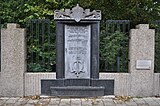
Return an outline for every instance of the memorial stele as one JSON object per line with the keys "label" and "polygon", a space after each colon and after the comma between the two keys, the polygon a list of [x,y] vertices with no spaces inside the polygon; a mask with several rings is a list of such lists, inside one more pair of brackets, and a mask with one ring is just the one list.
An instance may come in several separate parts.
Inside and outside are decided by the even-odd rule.
{"label": "memorial stele", "polygon": [[54,15],[54,19],[56,22],[56,79],[46,80],[45,79],[41,80],[42,92],[43,95],[58,96],[99,96],[113,94],[114,92],[114,80],[100,79],[99,78],[99,25],[101,18],[101,12],[100,10],[96,10],[90,11],[90,9],[85,9],[85,10],[77,4],[77,6],[76,6],[71,9],[65,9],[64,11],[56,10],[55,9]]}

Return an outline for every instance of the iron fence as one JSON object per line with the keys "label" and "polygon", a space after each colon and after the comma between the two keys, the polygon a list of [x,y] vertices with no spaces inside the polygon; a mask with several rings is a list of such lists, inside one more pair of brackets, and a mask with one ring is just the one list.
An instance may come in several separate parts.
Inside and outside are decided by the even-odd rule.
{"label": "iron fence", "polygon": [[[55,28],[54,21],[53,21],[46,19],[32,19],[27,22],[27,27],[28,31],[27,36],[27,50],[28,70],[29,72],[56,71],[55,65],[56,67],[55,44]],[[127,72],[128,68],[128,44],[129,38],[128,33],[130,29],[130,21],[128,20],[110,20],[106,21],[106,26],[105,32],[101,33],[100,40],[100,71],[103,72]]]}
{"label": "iron fence", "polygon": [[106,23],[106,28],[105,32],[101,33],[100,40],[100,71],[103,72],[128,72],[128,53],[129,39],[130,21],[128,20],[107,20]]}
{"label": "iron fence", "polygon": [[155,29],[155,61],[154,66],[155,64],[154,71],[158,73],[160,72],[160,20],[159,20],[155,21],[155,23],[153,25],[153,26]]}
{"label": "iron fence", "polygon": [[54,25],[54,21],[51,21],[47,19],[32,19],[27,22],[27,55],[27,70],[30,72],[35,72],[55,71],[55,42]]}

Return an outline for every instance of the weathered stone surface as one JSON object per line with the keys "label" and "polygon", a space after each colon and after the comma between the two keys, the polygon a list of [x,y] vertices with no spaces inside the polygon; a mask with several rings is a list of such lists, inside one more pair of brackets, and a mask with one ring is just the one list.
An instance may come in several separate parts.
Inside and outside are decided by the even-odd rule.
{"label": "weathered stone surface", "polygon": [[90,53],[91,46],[90,48],[91,42],[91,26],[89,25],[65,25],[65,78],[90,78],[90,58],[91,52]]}
{"label": "weathered stone surface", "polygon": [[92,99],[88,98],[83,98],[85,99],[81,99],[82,103],[82,106],[92,106]]}
{"label": "weathered stone surface", "polygon": [[103,99],[104,105],[105,106],[116,106],[112,99]]}
{"label": "weathered stone surface", "polygon": [[[139,29],[131,29],[130,34],[131,40],[130,38],[129,51],[129,60],[130,58],[129,66],[129,70],[131,74],[131,90],[130,95],[135,96],[143,96],[141,97],[148,96],[153,96],[154,92],[153,91],[153,81],[154,75],[153,77],[154,71],[154,50],[155,40],[154,36],[155,34],[155,30],[151,29],[149,29],[149,25],[143,24],[141,24],[136,27]],[[151,67],[149,70],[141,69],[136,69],[136,61],[138,60],[150,60],[151,62]]]}
{"label": "weathered stone surface", "polygon": [[147,98],[143,98],[146,103],[152,106],[159,106],[160,104],[153,99],[154,98],[149,97]]}
{"label": "weathered stone surface", "polygon": [[54,19],[57,20],[65,20],[63,19],[68,20],[76,20],[74,21],[78,22],[82,20],[94,20],[92,21],[97,20],[101,20],[101,11],[99,10],[95,10],[91,12],[90,13],[90,9],[85,9],[85,10],[77,4],[77,6],[73,8],[71,9],[73,10],[67,9],[66,8],[64,12],[57,10],[54,11],[55,15],[54,13]]}
{"label": "weathered stone surface", "polygon": [[80,99],[75,98],[71,99],[71,106],[81,106],[82,102],[81,99]]}
{"label": "weathered stone surface", "polygon": [[17,28],[20,26],[16,24],[7,24],[7,29],[2,29],[1,34],[1,75],[0,84],[4,84],[0,86],[0,96],[23,96],[24,94],[24,73],[26,70],[26,50],[25,37],[26,33],[25,29]]}
{"label": "weathered stone surface", "polygon": [[60,101],[60,98],[51,98],[50,103],[49,101],[49,105],[52,105],[50,106],[55,105],[59,105]]}
{"label": "weathered stone surface", "polygon": [[136,104],[137,103],[132,100],[128,100],[130,101],[126,101],[125,104],[128,106],[139,106]]}
{"label": "weathered stone surface", "polygon": [[59,106],[70,106],[71,104],[70,100],[71,101],[70,99],[61,99],[60,102]]}

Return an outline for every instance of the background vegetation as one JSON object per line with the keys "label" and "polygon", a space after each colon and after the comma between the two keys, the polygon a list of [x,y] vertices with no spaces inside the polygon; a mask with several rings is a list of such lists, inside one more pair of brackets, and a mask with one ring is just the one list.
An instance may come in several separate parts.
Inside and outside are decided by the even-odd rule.
{"label": "background vegetation", "polygon": [[[0,0],[0,19],[3,27],[6,23],[10,22],[14,22],[19,23],[22,27],[26,27],[26,22],[30,19],[48,19],[53,20],[54,10],[58,9],[59,10],[63,10],[66,8],[71,8],[77,4],[77,3],[84,8],[89,8],[92,10],[101,10],[102,14],[101,29],[101,34],[102,34],[106,31],[105,22],[107,20],[131,20],[132,26],[135,26],[136,24],[151,23],[155,21],[156,20],[160,19],[160,1],[158,0]],[[119,43],[120,42],[122,41],[127,43],[128,41],[128,36],[123,37],[125,35],[120,32],[115,32],[114,34],[106,36],[101,37],[100,46],[100,56],[109,60],[109,64],[115,64],[116,62],[116,56],[117,51],[122,51],[122,44]],[[29,67],[32,71],[52,71],[46,69],[39,64],[30,64]],[[36,52],[35,47],[31,46],[32,45],[30,41],[28,41],[28,50]],[[37,49],[40,56],[48,57],[48,55],[41,53],[41,49]],[[123,49],[126,55],[123,55],[126,57],[128,53],[128,45]],[[48,54],[53,56],[52,58],[56,59],[55,58],[55,49],[54,47],[53,52],[54,53]],[[55,26],[53,22],[52,24],[51,22],[52,30],[55,30]],[[118,41],[119,46],[112,44],[117,44]],[[127,62],[127,60],[120,60],[122,61]],[[114,48],[112,50],[112,52],[110,48]],[[52,63],[55,64],[54,60]]]}

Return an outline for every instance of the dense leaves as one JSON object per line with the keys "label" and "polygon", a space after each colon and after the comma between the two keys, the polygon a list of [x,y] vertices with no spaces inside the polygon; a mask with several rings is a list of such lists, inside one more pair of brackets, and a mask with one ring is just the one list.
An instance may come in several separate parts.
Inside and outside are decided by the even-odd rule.
{"label": "dense leaves", "polygon": [[100,58],[101,56],[100,60],[101,64],[100,65],[100,70],[103,71],[107,71],[107,70],[111,72],[111,71],[115,72],[117,71],[122,72],[126,72],[128,68],[127,69],[128,57],[128,40],[129,36],[124,34],[124,33],[117,31],[114,32],[116,33],[107,33],[104,35],[100,36]]}
{"label": "dense leaves", "polygon": [[133,24],[142,23],[147,23],[149,22],[160,18],[160,2],[157,0],[109,0],[15,0],[1,0],[0,3],[0,10],[1,8],[0,15],[3,22],[20,22],[28,20],[26,19],[41,18],[46,18],[53,19],[53,11],[57,9],[62,10],[66,8],[70,8],[74,6],[78,3],[83,7],[86,8],[90,8],[91,10],[95,9],[97,10],[98,9],[102,11],[103,20],[112,19],[125,19],[132,20]]}

